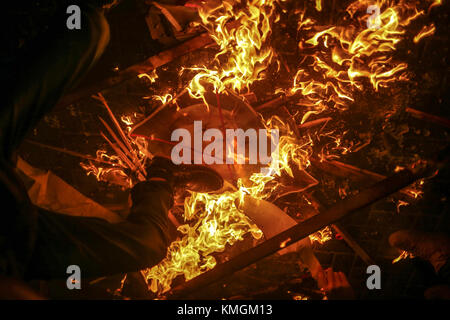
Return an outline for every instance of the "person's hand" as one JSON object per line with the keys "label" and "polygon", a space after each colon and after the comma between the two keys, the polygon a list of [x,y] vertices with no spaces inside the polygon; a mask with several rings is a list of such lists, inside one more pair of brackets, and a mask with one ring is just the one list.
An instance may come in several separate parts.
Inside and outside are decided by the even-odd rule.
{"label": "person's hand", "polygon": [[165,157],[155,156],[150,163],[146,168],[147,178],[148,181],[157,181],[159,180],[166,181],[172,188],[174,183],[174,172],[176,168],[170,159]]}
{"label": "person's hand", "polygon": [[319,271],[317,277],[317,281],[319,288],[325,292],[328,299],[333,300],[350,300],[355,298],[353,290],[350,285],[344,273],[342,272],[334,272],[331,268],[327,268],[329,269]]}

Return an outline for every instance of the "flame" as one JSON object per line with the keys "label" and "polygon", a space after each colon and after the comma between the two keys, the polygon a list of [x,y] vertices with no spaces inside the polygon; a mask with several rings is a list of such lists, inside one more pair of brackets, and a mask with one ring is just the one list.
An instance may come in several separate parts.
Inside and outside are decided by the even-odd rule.
{"label": "flame", "polygon": [[400,208],[401,206],[405,206],[409,205],[409,203],[405,201],[401,200],[398,200],[396,207],[397,213],[400,213]]}
{"label": "flame", "polygon": [[[201,7],[199,13],[203,26],[219,47],[219,52],[216,54],[213,67],[200,66],[182,69],[181,73],[187,70],[195,73],[187,88],[190,96],[196,99],[202,99],[208,105],[203,95],[208,89],[204,86],[211,85],[214,93],[221,93],[229,89],[237,93],[241,92],[244,88],[248,88],[253,82],[264,78],[264,71],[272,61],[273,55],[273,49],[265,43],[271,32],[271,24],[276,0],[259,0],[239,1],[234,5],[235,1],[225,0],[217,7],[211,8]],[[237,26],[230,28],[229,23]]]}
{"label": "flame", "polygon": [[[355,101],[355,93],[367,89],[379,91],[392,83],[408,80],[407,63],[395,60],[393,54],[399,42],[405,39],[406,27],[415,19],[425,14],[425,9],[419,10],[413,5],[404,0],[356,0],[347,7],[348,18],[335,25],[321,26],[303,10],[298,12],[297,30],[300,37],[298,44],[300,55],[298,64],[292,73],[292,85],[289,89],[279,88],[274,92],[298,97],[297,103],[300,107],[301,125],[311,117],[326,111],[344,110]],[[364,145],[344,141],[345,133],[329,132],[320,132],[315,138],[307,134],[301,136],[294,134],[294,128],[277,116],[272,116],[266,121],[261,117],[261,124],[267,129],[280,129],[278,158],[269,164],[269,170],[255,173],[247,180],[238,179],[237,186],[219,194],[192,193],[184,202],[184,224],[177,229],[183,235],[171,244],[164,260],[156,266],[141,271],[149,285],[149,289],[159,295],[170,290],[173,280],[179,276],[189,280],[215,267],[217,263],[215,253],[220,252],[249,235],[256,239],[262,238],[262,231],[242,212],[241,205],[247,195],[259,199],[266,199],[277,190],[282,173],[294,178],[294,168],[304,170],[309,167],[315,139],[327,139],[332,142],[327,143],[318,154],[319,158],[332,158],[361,149]],[[188,73],[191,77],[187,85],[187,91],[192,98],[201,99],[208,106],[205,96],[206,92],[240,94],[255,82],[265,78],[265,73],[274,60],[278,63],[278,56],[270,44],[271,24],[281,18],[276,12],[278,0],[257,0],[237,1],[225,0],[217,7],[199,6],[199,12],[202,26],[206,29],[219,48],[211,65],[185,67],[181,69],[180,74]],[[133,183],[129,175],[130,164],[119,156],[109,156],[105,150],[99,150],[96,157],[107,160],[112,164],[109,168],[97,167],[91,163],[82,165],[88,174],[92,174],[100,181],[113,181],[111,175],[125,179],[124,185],[129,188]],[[132,147],[130,151],[135,165],[140,168],[151,155],[147,150],[147,139],[127,136],[128,142]],[[331,239],[334,233],[327,227],[309,236],[311,242],[323,243]],[[380,15],[372,20],[378,27],[367,28],[367,7],[375,2],[380,9]],[[414,44],[435,32],[434,24],[423,28],[413,39]],[[125,132],[128,133],[137,116],[121,116]],[[148,97],[165,104],[175,99],[171,93]],[[154,83],[158,77],[155,70],[149,74],[143,73],[138,76]],[[314,9],[320,13],[323,9],[323,0],[314,0]],[[433,7],[441,4],[441,0],[436,0],[428,5],[428,12]],[[348,190],[339,188],[340,196],[345,196]],[[419,196],[419,191],[412,190],[415,196]]]}
{"label": "flame", "polygon": [[308,236],[311,242],[312,243],[317,242],[315,243],[323,244],[333,238],[333,233],[330,227],[328,226]]}
{"label": "flame", "polygon": [[[177,230],[183,234],[181,239],[174,241],[168,249],[168,254],[162,262],[155,266],[142,272],[149,283],[149,287],[153,292],[161,294],[170,290],[172,281],[179,276],[183,276],[187,281],[215,267],[217,261],[212,254],[224,251],[227,245],[232,245],[236,242],[243,240],[245,235],[249,233],[256,239],[262,238],[262,232],[240,209],[246,195],[259,199],[264,199],[271,195],[277,185],[276,178],[284,172],[292,176],[291,166],[295,165],[303,169],[309,162],[303,146],[299,145],[297,140],[291,136],[285,135],[280,137],[279,146],[279,159],[270,163],[270,170],[264,173],[253,173],[249,179],[249,183],[245,184],[240,178],[237,183],[238,189],[232,192],[228,191],[220,194],[192,193],[190,197],[186,198],[184,206],[184,217],[187,222],[194,222],[181,225]],[[292,134],[288,126],[277,117],[273,117],[265,122],[267,128],[281,128],[285,134]],[[326,231],[319,232],[314,239],[318,241],[326,241]],[[270,187],[269,182],[276,182]]]}
{"label": "flame", "polygon": [[315,0],[315,9],[320,12],[321,10],[322,12],[322,0]]}
{"label": "flame", "polygon": [[[328,27],[299,42],[299,49],[314,53],[307,56],[312,62],[307,66],[299,68],[294,76],[293,85],[287,93],[291,95],[300,93],[302,97],[300,104],[310,108],[303,116],[301,123],[305,122],[309,116],[322,112],[330,108],[345,109],[354,99],[354,92],[364,89],[367,81],[376,92],[391,82],[408,80],[407,64],[394,61],[391,55],[404,35],[406,26],[423,13],[401,1],[396,6],[384,1],[378,1],[382,11],[377,20],[380,24],[379,28],[365,28],[366,15],[353,19],[354,25]],[[293,178],[292,165],[302,169],[309,167],[313,141],[311,137],[304,137],[302,142],[279,117],[273,116],[263,124],[268,128],[283,129],[279,143],[279,159],[271,164],[267,173],[254,173],[249,180],[251,185],[246,185],[240,178],[237,183],[238,190],[215,195],[193,193],[185,202],[185,219],[198,219],[193,225],[187,224],[178,227],[184,236],[170,246],[167,257],[158,265],[144,272],[152,291],[161,293],[170,289],[171,282],[178,276],[182,275],[188,280],[214,267],[217,263],[212,253],[223,251],[226,245],[241,240],[246,233],[251,233],[256,239],[262,235],[259,230],[236,206],[237,201],[244,201],[244,194],[259,199],[267,198],[277,187],[276,178],[284,172]],[[201,22],[219,47],[212,67],[200,66],[182,69],[182,73],[188,70],[195,73],[187,88],[191,97],[202,100],[208,105],[204,95],[209,89],[218,94],[230,90],[239,93],[255,81],[262,79],[263,72],[270,64],[274,55],[272,48],[263,45],[270,34],[270,20],[274,16],[273,1],[248,0],[246,9],[232,5],[231,1],[223,1],[221,6],[200,11]],[[342,154],[352,152],[352,145],[344,146],[341,137],[331,133],[325,134],[335,141],[328,147]],[[316,22],[301,13],[298,30],[310,35]],[[322,243],[332,238],[332,230],[328,227],[310,236],[311,241]],[[368,1],[355,1],[346,10],[352,18],[367,8]],[[316,0],[316,11],[322,11],[322,2]],[[237,27],[229,29],[227,25],[233,19]]]}
{"label": "flame", "polygon": [[392,264],[394,264],[404,259],[410,258],[414,258],[414,256],[410,253],[406,251],[401,251],[400,255],[392,261]]}
{"label": "flame", "polygon": [[[132,148],[129,151],[135,166],[130,167],[130,159],[124,155],[109,155],[107,151],[103,149],[96,150],[96,158],[100,160],[105,160],[111,165],[108,167],[96,166],[90,161],[87,163],[80,163],[80,166],[85,170],[87,175],[93,175],[97,180],[120,186],[127,189],[132,187],[134,184],[132,179],[130,176],[130,170],[135,170],[143,167],[148,158],[153,157],[148,151],[148,143],[146,139],[142,137],[130,137],[129,135],[132,126],[135,122],[135,118],[139,118],[136,113],[132,115],[123,115],[120,119],[125,126],[124,131],[126,133],[125,137]],[[142,174],[136,174],[136,178],[142,181],[146,179]]]}
{"label": "flame", "polygon": [[163,293],[170,289],[171,283],[177,276],[182,275],[189,280],[208,270],[214,268],[217,262],[212,253],[225,251],[225,247],[243,239],[249,231],[255,239],[261,238],[262,232],[236,207],[236,201],[239,197],[239,192],[227,192],[220,194],[193,193],[185,202],[185,221],[194,221],[193,225],[185,224],[177,228],[183,234],[182,238],[173,242],[168,249],[168,253],[165,259],[157,265],[141,272],[150,284],[150,289],[154,292]]}
{"label": "flame", "polygon": [[170,93],[163,95],[160,96],[158,95],[153,96],[154,99],[159,101],[163,104],[165,104],[173,99],[173,98],[172,94],[168,94]]}
{"label": "flame", "polygon": [[[380,9],[380,14],[377,18],[380,28],[368,28],[366,25],[368,17],[366,13],[368,7],[374,1],[362,0],[353,2],[346,9],[350,17],[350,23],[344,21],[345,25],[339,25],[328,27],[323,27],[321,31],[314,33],[316,21],[305,17],[305,12],[300,12],[298,26],[298,32],[307,36],[298,42],[299,49],[306,54],[301,58],[302,63],[295,74],[292,87],[287,91],[283,89],[278,90],[290,95],[298,94],[302,97],[298,104],[307,108],[306,117],[313,113],[319,113],[332,108],[340,110],[346,109],[349,103],[354,102],[354,92],[363,90],[368,85],[367,80],[372,88],[377,91],[393,82],[408,80],[407,64],[393,60],[392,54],[396,49],[397,44],[404,38],[406,27],[413,20],[424,14],[424,10],[419,11],[412,5],[400,0],[395,5],[394,1],[382,0],[376,2]],[[433,26],[424,28],[416,37],[414,43],[434,32]]]}
{"label": "flame", "polygon": [[414,37],[413,42],[416,43],[417,43],[422,39],[429,36],[433,35],[435,31],[435,27],[434,24],[429,25],[431,26],[424,26],[418,34]]}
{"label": "flame", "polygon": [[139,78],[145,78],[149,80],[151,84],[152,83],[155,83],[158,78],[158,76],[156,72],[156,69],[154,69],[150,74],[144,73],[139,74],[138,77]]}
{"label": "flame", "polygon": [[[116,183],[128,188],[132,186],[131,180],[125,172],[127,165],[117,156],[113,155],[109,156],[105,150],[97,150],[96,154],[96,158],[109,161],[111,163],[111,167],[104,167],[96,166],[91,162],[88,164],[84,163],[80,163],[80,166],[85,170],[87,175],[92,175],[99,181],[110,182],[115,181]],[[122,181],[122,183],[117,183],[118,181]]]}
{"label": "flame", "polygon": [[280,244],[280,248],[285,248],[288,242],[291,241],[291,238],[289,238],[287,239]]}
{"label": "flame", "polygon": [[307,296],[298,295],[294,295],[296,296],[293,296],[293,300],[309,300]]}

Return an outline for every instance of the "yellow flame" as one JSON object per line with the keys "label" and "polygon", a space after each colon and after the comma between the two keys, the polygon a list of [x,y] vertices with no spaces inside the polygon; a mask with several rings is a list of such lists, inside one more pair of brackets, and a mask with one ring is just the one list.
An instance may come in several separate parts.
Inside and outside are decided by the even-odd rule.
{"label": "yellow flame", "polygon": [[[309,163],[307,153],[297,140],[290,136],[281,136],[279,144],[279,163],[273,160],[270,164],[271,169],[266,173],[252,173],[247,186],[240,178],[237,183],[239,189],[232,192],[228,191],[220,194],[192,193],[190,197],[186,198],[184,206],[184,217],[187,222],[194,222],[182,225],[178,229],[184,236],[170,245],[166,258],[159,264],[142,272],[149,283],[149,289],[160,294],[170,290],[172,281],[180,275],[189,280],[215,267],[216,263],[213,253],[225,250],[226,245],[232,245],[237,241],[243,240],[245,235],[249,233],[256,239],[261,238],[262,232],[240,209],[246,195],[259,199],[264,199],[271,195],[277,184],[268,188],[268,182],[274,182],[283,171],[292,175],[291,166],[295,165],[302,168]],[[274,117],[265,122],[267,128],[279,128],[286,134],[291,133],[289,126],[276,117]],[[321,239],[325,242],[325,236],[317,235],[315,239]],[[321,232],[325,235],[326,231]]]}
{"label": "yellow flame", "polygon": [[320,244],[322,244],[332,239],[333,237],[333,233],[330,227],[326,227],[310,235],[309,238],[311,242],[312,243],[316,242]]}
{"label": "yellow flame", "polygon": [[[405,28],[411,21],[424,14],[423,10],[419,11],[412,5],[401,0],[397,2],[385,0],[377,1],[362,0],[355,1],[347,7],[347,12],[355,23],[349,25],[344,21],[345,25],[338,25],[321,28],[322,30],[299,42],[300,51],[312,52],[303,57],[301,61],[313,61],[306,67],[300,67],[294,77],[293,86],[286,94],[301,94],[302,98],[300,104],[318,113],[322,112],[330,108],[345,109],[350,102],[354,101],[354,92],[364,89],[366,78],[372,87],[376,91],[394,81],[403,81],[408,79],[406,63],[394,61],[391,55],[400,41],[404,38]],[[366,27],[368,16],[366,12],[368,6],[376,3],[380,7],[380,15],[376,18],[379,23],[379,28],[370,28]],[[306,35],[311,34],[313,24],[318,24],[311,18],[306,18],[303,11],[299,16],[298,30]],[[424,29],[417,37],[417,41],[433,33],[433,27]]]}
{"label": "yellow flame", "polygon": [[[294,77],[293,85],[288,94],[302,93],[302,104],[311,108],[302,118],[303,124],[310,115],[319,113],[331,107],[342,109],[354,100],[354,91],[363,89],[367,79],[375,91],[394,81],[407,80],[406,64],[393,61],[391,55],[405,33],[405,26],[424,13],[401,1],[396,5],[383,0],[377,2],[382,10],[376,21],[380,22],[379,28],[366,28],[366,15],[356,20],[354,25],[326,27],[299,43],[299,49],[314,51],[309,57],[313,62],[306,68],[299,68]],[[182,225],[179,230],[184,236],[170,246],[167,257],[158,265],[144,272],[152,290],[159,293],[167,291],[175,278],[182,275],[188,280],[214,267],[216,263],[212,253],[224,250],[225,246],[240,240],[249,232],[255,237],[261,237],[259,229],[237,208],[235,203],[244,201],[244,194],[259,199],[267,198],[276,188],[276,178],[282,171],[293,177],[292,165],[302,169],[310,165],[309,159],[312,153],[312,140],[309,136],[300,141],[279,117],[273,117],[264,123],[267,128],[281,128],[283,132],[279,139],[279,161],[271,163],[269,174],[255,173],[249,179],[251,185],[247,185],[239,178],[237,191],[213,195],[194,193],[185,202],[185,220],[195,219],[195,223]],[[220,48],[213,67],[200,66],[184,69],[195,73],[188,86],[189,95],[197,99],[203,99],[206,104],[205,94],[208,90],[217,93],[233,90],[238,93],[255,81],[262,79],[262,73],[271,62],[274,55],[272,48],[264,44],[270,34],[270,18],[274,16],[273,1],[249,0],[245,9],[233,5],[231,1],[223,1],[221,6],[200,11],[201,22]],[[367,8],[369,1],[355,1],[346,9],[352,18]],[[332,238],[332,230],[328,227],[310,236],[311,241],[322,243]],[[329,135],[334,141],[331,148],[343,154],[351,152],[351,146],[343,146],[342,137]],[[315,21],[301,13],[298,30],[309,34]],[[322,1],[316,0],[316,8],[319,12],[322,8]],[[229,28],[226,24],[232,21],[238,26]]]}
{"label": "yellow flame", "polygon": [[392,261],[392,264],[394,264],[404,259],[411,258],[415,257],[410,253],[406,251],[402,251],[399,256]]}
{"label": "yellow flame", "polygon": [[315,9],[320,12],[321,10],[322,12],[322,0],[315,0]]}
{"label": "yellow flame", "polygon": [[193,193],[185,202],[185,219],[189,221],[194,220],[194,225],[187,224],[181,225],[177,230],[184,235],[181,239],[174,241],[170,246],[166,257],[161,263],[142,272],[149,283],[152,291],[162,293],[170,289],[172,281],[179,275],[183,275],[186,280],[190,280],[198,275],[215,267],[216,263],[213,253],[224,251],[227,245],[232,245],[237,241],[243,240],[245,235],[250,232],[254,238],[260,238],[262,234],[258,227],[251,222],[236,206],[236,201],[239,197],[239,192],[227,192],[220,194]]}
{"label": "yellow flame", "polygon": [[155,83],[158,78],[158,76],[156,72],[156,69],[153,69],[150,74],[146,73],[142,73],[138,75],[138,78],[145,78],[149,80],[151,84],[152,83]]}
{"label": "yellow flame", "polygon": [[434,24],[429,25],[431,26],[424,26],[418,34],[414,37],[413,42],[416,43],[417,43],[422,39],[429,36],[433,35],[435,31],[435,27]]}
{"label": "yellow flame", "polygon": [[189,94],[194,98],[202,100],[208,105],[204,97],[207,84],[212,85],[213,92],[220,93],[228,89],[232,90],[238,93],[255,81],[263,79],[263,72],[272,61],[273,49],[265,43],[271,32],[270,21],[272,17],[276,0],[258,0],[240,1],[235,5],[235,1],[225,0],[217,7],[205,9],[202,7],[199,11],[203,26],[219,47],[219,52],[216,54],[213,67],[200,66],[182,69],[183,73],[186,69],[196,73],[187,87]]}
{"label": "yellow flame", "polygon": [[161,101],[162,104],[165,104],[173,99],[173,98],[172,94],[166,94],[164,95],[160,95],[162,96],[157,95],[153,96],[154,99],[160,101]]}

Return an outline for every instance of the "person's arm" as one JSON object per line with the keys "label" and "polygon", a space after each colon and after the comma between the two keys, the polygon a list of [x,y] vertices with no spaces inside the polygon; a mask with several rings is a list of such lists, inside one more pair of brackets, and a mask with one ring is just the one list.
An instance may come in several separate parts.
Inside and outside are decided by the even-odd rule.
{"label": "person's arm", "polygon": [[131,194],[133,202],[128,219],[124,222],[113,224],[97,218],[75,217],[40,210],[35,249],[26,274],[27,278],[34,279],[46,279],[67,277],[66,270],[69,265],[79,265],[83,277],[95,277],[137,271],[155,265],[164,258],[169,244],[168,235],[168,220],[167,213],[173,202],[171,186],[166,181],[147,181],[139,183],[132,189]]}
{"label": "person's arm", "polygon": [[354,292],[347,279],[343,272],[334,272],[331,268],[325,269],[327,270],[322,270],[318,273],[317,280],[319,288],[325,292],[328,299],[331,300],[350,300],[355,299]]}

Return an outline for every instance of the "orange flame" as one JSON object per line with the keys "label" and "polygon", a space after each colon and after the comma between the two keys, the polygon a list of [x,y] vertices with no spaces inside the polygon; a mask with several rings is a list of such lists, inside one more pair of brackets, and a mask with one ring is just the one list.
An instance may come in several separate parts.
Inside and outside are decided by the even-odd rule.
{"label": "orange flame", "polygon": [[[188,91],[192,98],[201,99],[208,105],[204,97],[207,84],[212,85],[214,93],[220,93],[230,89],[238,93],[255,81],[263,79],[265,70],[271,62],[273,57],[273,50],[265,44],[271,32],[271,19],[273,15],[276,0],[255,0],[245,1],[245,9],[240,4],[234,5],[235,1],[225,0],[217,7],[205,9],[201,8],[199,12],[202,24],[219,47],[219,51],[216,55],[214,60],[215,64],[210,69],[205,66],[185,68],[196,73],[188,85]],[[238,25],[231,28],[226,24]]]}
{"label": "orange flame", "polygon": [[431,26],[424,26],[420,32],[414,37],[413,42],[416,43],[417,43],[422,39],[429,36],[433,35],[435,31],[435,27],[434,24],[429,25]]}

